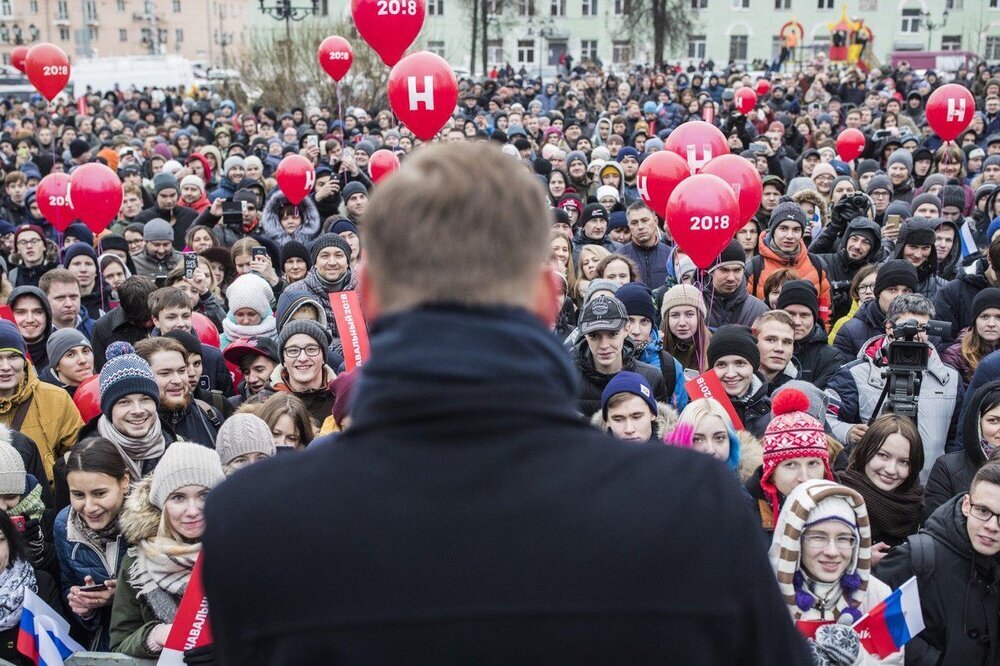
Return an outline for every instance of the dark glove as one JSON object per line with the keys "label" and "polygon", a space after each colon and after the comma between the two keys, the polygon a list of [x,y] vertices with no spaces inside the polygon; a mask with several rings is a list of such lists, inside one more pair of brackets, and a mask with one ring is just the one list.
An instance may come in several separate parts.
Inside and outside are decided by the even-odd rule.
{"label": "dark glove", "polygon": [[831,226],[842,232],[851,221],[857,217],[864,216],[866,211],[862,211],[853,205],[852,198],[850,195],[844,195],[833,207],[831,218]]}
{"label": "dark glove", "polygon": [[205,646],[193,648],[184,652],[183,656],[185,664],[210,665],[215,664],[214,649],[214,645],[210,644]]}
{"label": "dark glove", "polygon": [[860,649],[860,642],[857,634],[850,625],[836,623],[822,626],[818,629],[815,638],[815,643],[818,649],[830,664],[843,665],[853,664],[857,660]]}

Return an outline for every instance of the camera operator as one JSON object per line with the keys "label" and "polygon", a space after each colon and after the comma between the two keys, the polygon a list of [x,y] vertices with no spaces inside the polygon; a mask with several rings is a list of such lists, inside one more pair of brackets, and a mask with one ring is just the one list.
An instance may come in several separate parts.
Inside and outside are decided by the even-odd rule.
{"label": "camera operator", "polygon": [[[865,343],[861,357],[840,369],[829,382],[827,392],[831,398],[827,421],[835,437],[849,446],[855,445],[866,431],[886,384],[885,371],[889,369],[889,347],[893,340],[894,328],[910,320],[917,325],[913,340],[927,346],[927,369],[919,373],[919,391],[914,391],[917,413],[916,419],[928,462],[924,467],[926,477],[935,460],[944,452],[946,442],[952,440],[962,397],[962,382],[954,369],[944,365],[933,346],[928,343],[927,323],[935,316],[935,309],[930,300],[920,294],[904,294],[895,298],[888,309],[885,321],[885,335],[876,336]],[[892,412],[891,400],[886,397],[880,413]]]}

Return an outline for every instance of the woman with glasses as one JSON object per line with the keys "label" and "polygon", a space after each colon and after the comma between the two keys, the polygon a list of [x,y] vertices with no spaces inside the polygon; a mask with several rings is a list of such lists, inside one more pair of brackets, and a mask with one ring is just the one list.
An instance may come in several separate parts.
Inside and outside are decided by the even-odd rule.
{"label": "woman with glasses", "polygon": [[989,287],[979,292],[973,300],[972,307],[973,326],[963,330],[955,343],[951,344],[941,356],[943,362],[957,370],[961,376],[965,385],[969,384],[976,369],[983,358],[1000,347],[1000,288]]}
{"label": "woman with glasses", "polygon": [[310,416],[319,424],[331,414],[334,397],[327,388],[336,375],[333,369],[326,364],[326,349],[330,342],[329,334],[313,320],[293,320],[282,326],[278,340],[279,354],[282,362],[275,368],[269,383],[272,391],[292,393],[303,402]]}
{"label": "woman with glasses", "polygon": [[870,611],[892,592],[889,586],[872,576],[870,569],[872,543],[868,511],[863,497],[856,491],[828,480],[808,480],[795,488],[788,497],[779,516],[769,553],[770,560],[778,580],[778,585],[796,625],[810,643],[817,663],[832,664],[903,664],[905,652],[901,649],[883,660],[867,651],[850,625]]}

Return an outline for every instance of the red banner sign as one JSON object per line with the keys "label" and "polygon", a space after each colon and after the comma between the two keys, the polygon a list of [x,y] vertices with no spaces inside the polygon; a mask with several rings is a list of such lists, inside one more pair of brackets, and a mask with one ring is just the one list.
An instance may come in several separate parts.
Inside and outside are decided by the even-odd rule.
{"label": "red banner sign", "polygon": [[708,371],[686,382],[685,387],[691,401],[702,398],[712,398],[718,401],[730,416],[735,430],[741,430],[745,427],[736,412],[728,395],[725,391],[714,370]]}
{"label": "red banner sign", "polygon": [[359,299],[356,291],[342,291],[329,294],[332,309],[336,322],[337,330],[342,341],[345,364],[345,370],[349,371],[362,365],[364,361],[368,359],[370,352],[369,340],[366,325],[362,316]]}
{"label": "red banner sign", "polygon": [[212,638],[209,620],[208,603],[204,591],[201,574],[202,560],[200,555],[192,571],[188,585],[177,612],[165,645],[157,664],[159,666],[184,666],[184,651],[212,644]]}

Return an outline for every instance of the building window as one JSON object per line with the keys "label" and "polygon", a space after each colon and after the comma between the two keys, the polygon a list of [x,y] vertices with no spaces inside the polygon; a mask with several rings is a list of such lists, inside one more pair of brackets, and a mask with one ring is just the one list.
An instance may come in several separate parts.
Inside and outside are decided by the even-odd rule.
{"label": "building window", "polygon": [[445,57],[445,42],[441,40],[429,40],[428,43],[428,50],[433,53],[443,58]]}
{"label": "building window", "polygon": [[166,44],[168,40],[168,31],[166,28],[162,28],[157,31],[158,44]]}
{"label": "building window", "polygon": [[989,0],[989,5],[990,9],[996,9],[1000,8],[1000,0]]}
{"label": "building window", "polygon": [[117,0],[116,3],[116,7],[117,11],[122,12],[124,12],[126,8],[125,7],[125,0]]}
{"label": "building window", "polygon": [[97,8],[95,0],[87,0],[84,5],[84,14],[85,20],[97,20]]}
{"label": "building window", "polygon": [[0,3],[0,14],[6,17],[10,17],[13,13],[11,4],[10,0],[2,0]]}
{"label": "building window", "polygon": [[582,0],[581,11],[582,16],[596,16],[598,12],[598,0]]}
{"label": "building window", "polygon": [[729,61],[744,61],[747,59],[748,39],[748,35],[730,35]]}
{"label": "building window", "polygon": [[1000,36],[987,36],[985,42],[985,49],[984,58],[991,61],[1000,60]]}
{"label": "building window", "polygon": [[791,0],[775,0],[775,10],[789,10],[791,7]]}
{"label": "building window", "polygon": [[708,0],[690,0],[690,9],[694,10],[707,9]]}
{"label": "building window", "polygon": [[38,14],[39,8],[38,0],[30,0],[29,5],[29,10],[31,14]]}
{"label": "building window", "polygon": [[487,16],[497,16],[502,15],[503,5],[502,0],[487,0],[486,5]]}
{"label": "building window", "polygon": [[581,60],[585,60],[596,61],[598,57],[598,44],[597,40],[581,40],[581,50],[580,54]]}
{"label": "building window", "polygon": [[70,37],[70,31],[68,26],[59,26],[59,36],[61,41],[69,41]]}
{"label": "building window", "polygon": [[941,50],[946,51],[957,51],[961,49],[961,35],[943,35],[941,42]]}
{"label": "building window", "polygon": [[743,9],[750,9],[750,0],[731,0],[731,8],[736,10]]}
{"label": "building window", "polygon": [[487,61],[490,66],[497,66],[502,65],[504,61],[503,40],[501,39],[491,39],[487,41]]}
{"label": "building window", "polygon": [[900,31],[903,33],[914,34],[919,32],[921,20],[921,10],[918,8],[911,8],[902,9],[902,14]]}
{"label": "building window", "polygon": [[687,46],[687,57],[700,60],[705,58],[706,52],[706,35],[693,35],[688,37]]}
{"label": "building window", "polygon": [[92,41],[96,41],[99,39],[99,35],[97,26],[92,25],[87,27],[88,40]]}
{"label": "building window", "polygon": [[565,16],[566,12],[566,0],[550,0],[550,16],[557,17],[561,17]]}
{"label": "building window", "polygon": [[630,14],[630,0],[614,0],[614,14],[617,16],[625,16]]}
{"label": "building window", "polygon": [[57,0],[57,20],[68,20],[68,11],[67,0]]}
{"label": "building window", "polygon": [[175,41],[178,45],[184,41],[184,30],[178,27],[175,31]]}
{"label": "building window", "polygon": [[829,10],[833,9],[834,4],[834,0],[817,0],[817,10]]}
{"label": "building window", "polygon": [[127,42],[128,40],[128,33],[127,29],[121,28],[123,29],[119,29],[119,41],[122,42]]}
{"label": "building window", "polygon": [[517,61],[521,64],[533,64],[535,61],[535,44],[534,40],[518,40],[517,49]]}
{"label": "building window", "polygon": [[964,9],[964,0],[946,0],[945,6],[946,10],[960,10]]}
{"label": "building window", "polygon": [[616,65],[625,65],[631,62],[631,43],[626,40],[613,41],[612,50],[612,62]]}
{"label": "building window", "polygon": [[181,11],[181,0],[172,0],[172,4],[173,12],[176,13],[180,13]]}
{"label": "building window", "polygon": [[518,16],[535,16],[535,11],[534,0],[518,0]]}
{"label": "building window", "polygon": [[428,0],[427,5],[427,11],[428,15],[433,16],[442,16],[444,12],[443,0]]}

